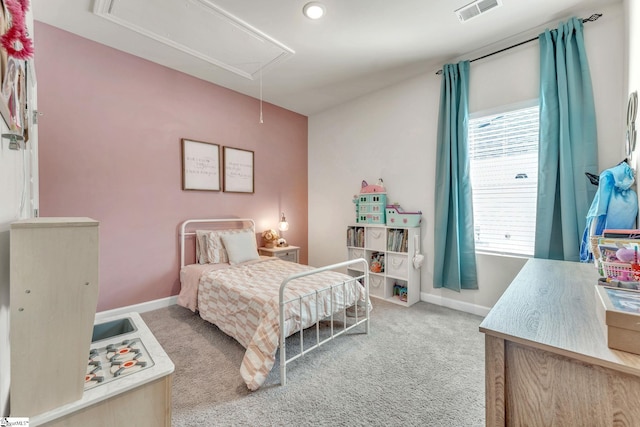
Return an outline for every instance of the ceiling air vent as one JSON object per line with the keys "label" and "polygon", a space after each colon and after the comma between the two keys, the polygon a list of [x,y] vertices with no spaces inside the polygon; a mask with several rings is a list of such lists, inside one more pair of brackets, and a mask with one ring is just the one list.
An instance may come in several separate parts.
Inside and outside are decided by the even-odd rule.
{"label": "ceiling air vent", "polygon": [[501,0],[477,0],[460,8],[455,11],[456,15],[461,22],[465,22],[482,14],[496,7],[501,6]]}

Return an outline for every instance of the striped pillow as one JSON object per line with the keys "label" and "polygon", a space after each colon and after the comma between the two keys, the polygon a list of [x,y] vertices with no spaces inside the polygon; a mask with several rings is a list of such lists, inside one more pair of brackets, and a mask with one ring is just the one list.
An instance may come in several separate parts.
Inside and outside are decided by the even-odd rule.
{"label": "striped pillow", "polygon": [[206,264],[210,261],[208,261],[207,245],[208,235],[211,232],[208,230],[196,230],[196,260],[198,264]]}
{"label": "striped pillow", "polygon": [[207,237],[207,243],[206,251],[209,264],[210,263],[225,263],[229,262],[228,255],[221,238],[222,235],[226,235],[244,233],[248,233],[255,234],[253,229],[228,229],[230,230],[210,231]]}

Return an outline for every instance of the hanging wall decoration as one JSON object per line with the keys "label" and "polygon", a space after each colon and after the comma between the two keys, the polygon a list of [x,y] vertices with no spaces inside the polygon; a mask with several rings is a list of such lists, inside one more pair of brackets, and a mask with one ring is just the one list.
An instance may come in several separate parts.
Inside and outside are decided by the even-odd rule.
{"label": "hanging wall decoration", "polygon": [[632,153],[635,149],[636,143],[636,131],[635,124],[637,113],[638,105],[638,101],[637,92],[635,91],[630,94],[627,109],[627,129],[625,149],[627,157],[630,157]]}
{"label": "hanging wall decoration", "polygon": [[254,151],[240,149],[229,147],[223,147],[223,156],[224,176],[223,183],[224,187],[223,192],[254,193]]}
{"label": "hanging wall decoration", "polygon": [[220,176],[219,167],[220,147],[216,144],[186,139],[182,139],[182,186],[183,190],[197,190],[220,191]]}
{"label": "hanging wall decoration", "polygon": [[27,125],[26,120],[26,81],[28,69],[28,61],[33,55],[34,50],[32,39],[29,37],[25,19],[25,15],[29,8],[29,0],[0,0],[0,75],[1,79],[0,90],[0,114],[12,133],[25,135]]}
{"label": "hanging wall decoration", "polygon": [[33,43],[30,37],[26,26],[25,15],[29,7],[29,0],[3,0],[8,12],[10,27],[0,38],[0,42],[3,48],[7,51],[8,55],[17,59],[25,60],[30,58],[33,54]]}

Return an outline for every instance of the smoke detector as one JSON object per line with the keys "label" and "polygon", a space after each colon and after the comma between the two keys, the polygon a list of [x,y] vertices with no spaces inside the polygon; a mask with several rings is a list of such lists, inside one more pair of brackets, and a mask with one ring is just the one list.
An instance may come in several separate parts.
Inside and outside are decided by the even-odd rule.
{"label": "smoke detector", "polygon": [[501,0],[477,0],[454,11],[458,18],[461,22],[465,22],[482,14],[485,13],[494,8],[502,5]]}

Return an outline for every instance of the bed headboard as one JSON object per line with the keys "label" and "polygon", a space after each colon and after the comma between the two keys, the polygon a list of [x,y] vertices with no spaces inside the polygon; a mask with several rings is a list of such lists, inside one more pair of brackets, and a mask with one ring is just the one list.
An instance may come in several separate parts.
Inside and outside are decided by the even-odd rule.
{"label": "bed headboard", "polygon": [[[222,218],[220,219],[191,219],[184,221],[181,225],[179,234],[180,244],[180,268],[182,269],[185,265],[185,241],[187,236],[196,236],[195,229],[201,229],[219,230],[222,229],[240,229],[251,228],[255,233],[255,223],[253,219],[245,218]],[[195,238],[194,240],[194,249],[195,247]],[[250,224],[250,228],[246,226]]]}

